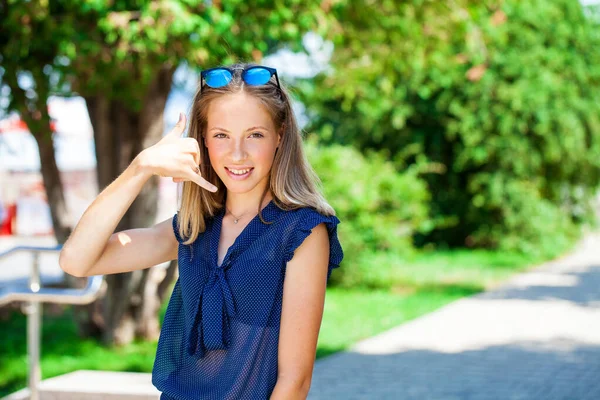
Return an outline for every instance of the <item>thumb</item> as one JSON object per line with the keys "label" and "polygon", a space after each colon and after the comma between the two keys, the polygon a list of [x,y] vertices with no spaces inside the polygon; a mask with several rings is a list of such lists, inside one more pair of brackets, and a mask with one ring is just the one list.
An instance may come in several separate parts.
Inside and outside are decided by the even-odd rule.
{"label": "thumb", "polygon": [[175,126],[170,133],[173,136],[177,137],[181,137],[182,136],[186,126],[186,117],[184,113],[180,112],[178,121]]}

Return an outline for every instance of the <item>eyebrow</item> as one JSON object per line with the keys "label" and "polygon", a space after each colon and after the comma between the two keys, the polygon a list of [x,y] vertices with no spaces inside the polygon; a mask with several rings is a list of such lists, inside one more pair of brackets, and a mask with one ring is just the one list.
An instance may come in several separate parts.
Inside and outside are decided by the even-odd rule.
{"label": "eyebrow", "polygon": [[[262,126],[255,126],[246,130],[246,132],[257,129],[261,129],[267,131],[269,131],[269,129]],[[223,128],[219,127],[214,127],[209,130],[209,131],[218,130],[230,133],[229,131]]]}

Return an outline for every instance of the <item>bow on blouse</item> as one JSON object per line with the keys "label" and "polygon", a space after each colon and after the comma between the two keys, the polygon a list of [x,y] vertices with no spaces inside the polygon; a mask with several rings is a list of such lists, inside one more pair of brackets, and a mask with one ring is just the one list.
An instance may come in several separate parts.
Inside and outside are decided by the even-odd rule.
{"label": "bow on blouse", "polygon": [[233,297],[229,284],[225,276],[224,266],[214,268],[208,281],[205,285],[198,300],[196,311],[195,321],[191,329],[188,342],[188,354],[203,357],[206,350],[210,350],[225,349],[229,348],[231,341],[231,332],[229,316],[233,316],[235,312]]}

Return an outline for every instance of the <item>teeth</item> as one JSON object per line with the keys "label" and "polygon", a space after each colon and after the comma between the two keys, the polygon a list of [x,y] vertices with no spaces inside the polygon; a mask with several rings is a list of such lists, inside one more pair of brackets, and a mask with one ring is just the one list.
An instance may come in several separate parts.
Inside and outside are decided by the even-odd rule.
{"label": "teeth", "polygon": [[239,170],[235,170],[231,169],[228,168],[230,172],[231,172],[237,175],[242,175],[248,172],[250,169]]}

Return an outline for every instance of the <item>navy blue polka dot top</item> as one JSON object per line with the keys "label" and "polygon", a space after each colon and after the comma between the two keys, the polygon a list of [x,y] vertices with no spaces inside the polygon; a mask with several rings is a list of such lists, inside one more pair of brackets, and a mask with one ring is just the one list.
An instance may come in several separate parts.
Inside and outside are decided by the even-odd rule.
{"label": "navy blue polka dot top", "polygon": [[224,210],[220,210],[215,216],[206,218],[206,228],[191,245],[184,245],[178,232],[177,213],[173,219],[173,229],[179,244],[178,256],[179,272],[163,323],[152,374],[152,382],[161,392],[161,400],[238,399],[256,400],[269,398],[276,384],[278,367],[278,344],[286,263],[292,259],[295,250],[319,223],[325,223],[329,234],[330,254],[327,280],[342,260],[343,252],[337,236],[338,217],[324,216],[310,207],[288,211],[282,210],[271,200],[262,210],[263,219],[273,224],[264,224],[257,215],[246,226],[228,250],[221,265],[217,266],[218,248]]}

